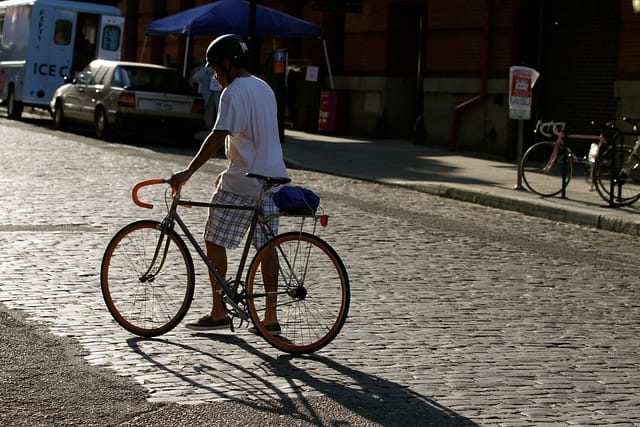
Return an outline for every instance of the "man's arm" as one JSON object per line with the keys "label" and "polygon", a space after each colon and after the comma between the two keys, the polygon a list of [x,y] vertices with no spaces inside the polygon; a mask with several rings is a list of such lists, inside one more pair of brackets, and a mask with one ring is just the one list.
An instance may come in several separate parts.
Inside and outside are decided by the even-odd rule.
{"label": "man's arm", "polygon": [[170,179],[170,183],[173,188],[177,188],[182,185],[223,146],[226,138],[229,132],[225,130],[214,130],[204,140],[198,152],[191,161],[187,169],[173,174]]}

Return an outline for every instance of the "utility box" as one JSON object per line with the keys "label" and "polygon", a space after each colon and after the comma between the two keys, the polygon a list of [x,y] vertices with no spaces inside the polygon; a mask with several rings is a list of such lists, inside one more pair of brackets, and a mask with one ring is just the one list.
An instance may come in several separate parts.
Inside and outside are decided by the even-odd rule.
{"label": "utility box", "polygon": [[346,91],[330,90],[321,90],[320,99],[318,121],[318,131],[331,133],[338,132],[343,132],[345,129],[348,104],[348,95]]}

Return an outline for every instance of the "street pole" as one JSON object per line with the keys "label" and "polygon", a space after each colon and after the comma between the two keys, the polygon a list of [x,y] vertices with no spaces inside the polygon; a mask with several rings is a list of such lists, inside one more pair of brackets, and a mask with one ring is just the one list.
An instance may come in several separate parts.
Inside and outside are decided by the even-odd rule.
{"label": "street pole", "polygon": [[256,0],[250,0],[248,30],[249,45],[250,55],[250,70],[254,73],[258,73],[259,69],[259,55],[258,48],[256,40]]}
{"label": "street pole", "polygon": [[417,71],[417,117],[413,131],[413,137],[414,144],[421,145],[425,145],[426,141],[426,136],[424,116],[424,46],[425,32],[424,23],[425,19],[424,12],[422,12],[419,17],[418,48]]}
{"label": "street pole", "polygon": [[522,185],[522,161],[523,151],[524,131],[523,120],[519,119],[521,120],[517,120],[517,182],[513,189],[518,190],[524,190],[524,187]]}

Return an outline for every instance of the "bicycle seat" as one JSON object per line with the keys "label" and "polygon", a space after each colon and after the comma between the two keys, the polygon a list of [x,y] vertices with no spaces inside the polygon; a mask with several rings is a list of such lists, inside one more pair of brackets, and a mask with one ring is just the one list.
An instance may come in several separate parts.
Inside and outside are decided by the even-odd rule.
{"label": "bicycle seat", "polygon": [[249,178],[255,178],[264,185],[272,187],[289,183],[291,179],[287,177],[269,177],[258,174],[252,173],[247,173],[245,176]]}
{"label": "bicycle seat", "polygon": [[594,120],[589,123],[591,127],[594,127],[600,129],[613,128],[615,125],[615,121],[602,121]]}

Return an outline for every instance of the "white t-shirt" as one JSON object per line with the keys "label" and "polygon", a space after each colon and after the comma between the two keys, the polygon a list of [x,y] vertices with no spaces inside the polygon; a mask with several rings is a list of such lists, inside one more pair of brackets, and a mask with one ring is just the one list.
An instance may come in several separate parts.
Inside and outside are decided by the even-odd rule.
{"label": "white t-shirt", "polygon": [[288,177],[279,136],[277,116],[277,105],[274,93],[267,83],[255,76],[235,78],[231,84],[223,90],[220,101],[220,110],[213,130],[225,130],[229,132],[225,142],[225,154],[228,160],[227,168],[221,175],[219,186],[222,190],[242,195],[258,196],[261,186],[255,178],[246,178],[245,173],[254,173],[272,177]]}

